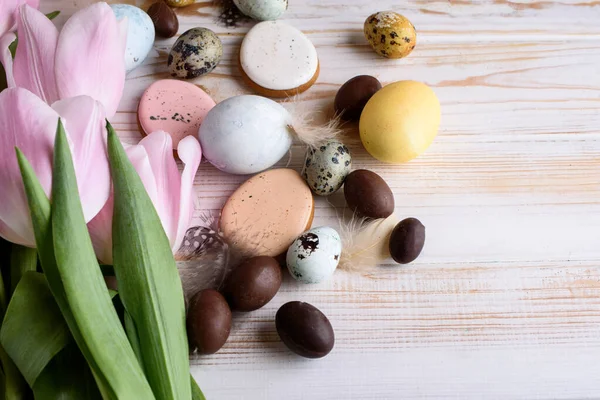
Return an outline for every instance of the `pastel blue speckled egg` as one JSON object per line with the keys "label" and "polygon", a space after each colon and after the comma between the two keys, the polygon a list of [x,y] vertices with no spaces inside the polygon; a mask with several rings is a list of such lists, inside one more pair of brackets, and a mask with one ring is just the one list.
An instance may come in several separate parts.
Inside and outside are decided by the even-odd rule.
{"label": "pastel blue speckled egg", "polygon": [[256,20],[262,21],[275,20],[281,16],[286,10],[288,6],[288,0],[233,0],[235,4],[242,13]]}
{"label": "pastel blue speckled egg", "polygon": [[333,141],[316,148],[309,148],[306,155],[304,168],[302,175],[313,192],[314,193],[321,196],[329,196],[338,190],[343,184],[352,167],[352,158],[349,150],[342,142]]}
{"label": "pastel blue speckled egg", "polygon": [[318,227],[309,230],[296,239],[293,244],[289,247],[286,258],[287,267],[291,275],[300,282],[309,284],[322,282],[332,276],[338,266],[342,250],[342,245],[340,235],[333,228],[327,227]]}
{"label": "pastel blue speckled egg", "polygon": [[126,71],[129,72],[141,65],[149,53],[153,46],[155,35],[155,29],[152,21],[148,14],[138,7],[126,4],[113,4],[111,7],[117,19],[120,20],[127,16],[128,22],[127,37],[125,59]]}
{"label": "pastel blue speckled egg", "polygon": [[291,118],[287,110],[277,102],[260,96],[250,95],[243,95],[230,98],[218,104],[210,110],[200,126],[198,134],[204,157],[216,167],[225,172],[242,175],[258,173],[274,165],[288,152],[292,142],[292,135],[288,126]]}

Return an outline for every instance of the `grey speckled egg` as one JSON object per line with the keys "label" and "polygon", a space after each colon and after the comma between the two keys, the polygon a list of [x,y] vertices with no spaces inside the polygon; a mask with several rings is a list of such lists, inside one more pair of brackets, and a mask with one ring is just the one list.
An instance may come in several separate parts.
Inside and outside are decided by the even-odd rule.
{"label": "grey speckled egg", "polygon": [[317,227],[309,230],[296,239],[292,245],[290,246],[286,255],[286,264],[291,275],[297,280],[303,283],[311,284],[320,283],[332,276],[338,266],[342,250],[342,246],[341,239],[337,231],[329,227]]}
{"label": "grey speckled egg", "polygon": [[288,0],[232,0],[242,13],[256,20],[262,21],[275,20],[281,16],[286,10],[288,6]]}
{"label": "grey speckled egg", "polygon": [[218,64],[222,58],[223,50],[221,41],[217,35],[212,31],[205,28],[194,28],[183,33],[175,43],[170,52],[168,59],[168,66],[172,76],[185,79],[192,79],[206,74],[212,71]]}
{"label": "grey speckled egg", "polygon": [[307,151],[304,169],[302,175],[313,192],[318,195],[323,196],[331,195],[341,187],[346,177],[350,172],[352,164],[352,159],[348,148],[342,143],[336,141],[332,141],[317,148],[311,148]]}

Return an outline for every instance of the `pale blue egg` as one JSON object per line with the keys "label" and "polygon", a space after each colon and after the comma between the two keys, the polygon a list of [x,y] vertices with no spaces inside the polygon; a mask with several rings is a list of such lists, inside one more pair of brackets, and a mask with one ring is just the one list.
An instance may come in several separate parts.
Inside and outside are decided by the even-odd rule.
{"label": "pale blue egg", "polygon": [[199,128],[199,139],[204,157],[216,167],[225,172],[244,175],[258,173],[274,165],[288,152],[292,143],[292,135],[289,128],[291,116],[285,108],[275,101],[260,96],[250,95],[243,95],[230,98],[218,104],[210,110]]}
{"label": "pale blue egg", "polygon": [[295,279],[303,283],[312,284],[322,282],[332,276],[338,266],[341,256],[342,248],[342,244],[340,236],[337,231],[329,227],[317,227],[309,230],[296,239],[293,244],[289,247],[286,257],[286,261],[289,272]]}
{"label": "pale blue egg", "polygon": [[153,46],[155,35],[155,29],[152,21],[148,14],[138,7],[126,4],[116,4],[110,5],[118,21],[127,16],[128,21],[127,38],[125,58],[126,71],[129,72],[141,65],[149,53]]}
{"label": "pale blue egg", "polygon": [[256,20],[262,21],[275,20],[281,16],[286,10],[288,6],[288,0],[233,0],[235,4],[242,13]]}

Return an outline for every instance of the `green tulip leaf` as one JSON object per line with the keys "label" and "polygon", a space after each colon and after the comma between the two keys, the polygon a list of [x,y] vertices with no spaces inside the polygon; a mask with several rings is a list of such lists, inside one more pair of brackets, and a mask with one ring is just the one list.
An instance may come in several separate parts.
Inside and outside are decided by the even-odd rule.
{"label": "green tulip leaf", "polygon": [[77,188],[77,183],[69,146],[63,125],[59,119],[54,152],[52,205],[51,205],[25,156],[17,149],[17,155],[29,204],[40,260],[50,288],[75,340],[91,369],[104,399],[155,399],[129,343],[111,300],[94,253],[85,222]]}
{"label": "green tulip leaf", "polygon": [[19,283],[10,301],[0,332],[0,342],[25,378],[28,384],[32,387],[40,374],[51,360],[71,341],[71,336],[43,274],[28,271],[23,277]]}
{"label": "green tulip leaf", "polygon": [[101,400],[102,397],[95,382],[91,371],[80,351],[75,343],[73,341],[54,357],[38,378],[33,388],[33,392],[36,400]]}
{"label": "green tulip leaf", "polygon": [[187,339],[185,325],[185,309],[182,285],[172,253],[170,244],[154,206],[145,189],[141,180],[126,154],[113,128],[108,124],[108,148],[114,192],[113,241],[113,255],[114,267],[119,287],[119,294],[126,311],[131,318],[137,335],[129,337],[132,343],[139,342],[139,347],[144,350],[141,355],[145,373],[158,400],[191,400],[191,389]]}
{"label": "green tulip leaf", "polygon": [[61,12],[57,10],[50,13],[46,14],[46,17],[51,20],[55,19],[56,17],[60,15]]}

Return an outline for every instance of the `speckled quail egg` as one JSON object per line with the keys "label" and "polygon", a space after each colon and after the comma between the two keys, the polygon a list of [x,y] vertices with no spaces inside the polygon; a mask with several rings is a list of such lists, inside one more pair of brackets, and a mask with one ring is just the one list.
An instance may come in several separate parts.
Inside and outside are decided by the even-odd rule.
{"label": "speckled quail egg", "polygon": [[308,185],[315,194],[322,196],[327,196],[332,194],[338,190],[343,184],[346,177],[350,172],[352,164],[352,159],[349,149],[341,142],[333,141],[316,148],[309,148],[306,155],[304,169],[302,174]]}
{"label": "speckled quail egg", "polygon": [[340,235],[333,228],[327,227],[318,227],[309,230],[297,238],[289,248],[286,257],[286,261],[289,272],[298,281],[309,284],[322,282],[332,276],[338,266],[342,250],[342,245]]}
{"label": "speckled quail egg", "polygon": [[364,25],[364,32],[365,36],[374,50],[383,57],[396,59],[405,57],[409,55],[415,47],[416,43],[416,31],[414,25],[405,17],[397,13],[390,11],[385,11],[376,13],[368,17]]}
{"label": "speckled quail egg", "polygon": [[182,34],[171,49],[168,59],[168,65],[171,76],[186,79],[192,79],[206,74],[210,72],[217,66],[221,59],[223,54],[223,48],[220,38],[212,31],[205,28],[193,28]]}

